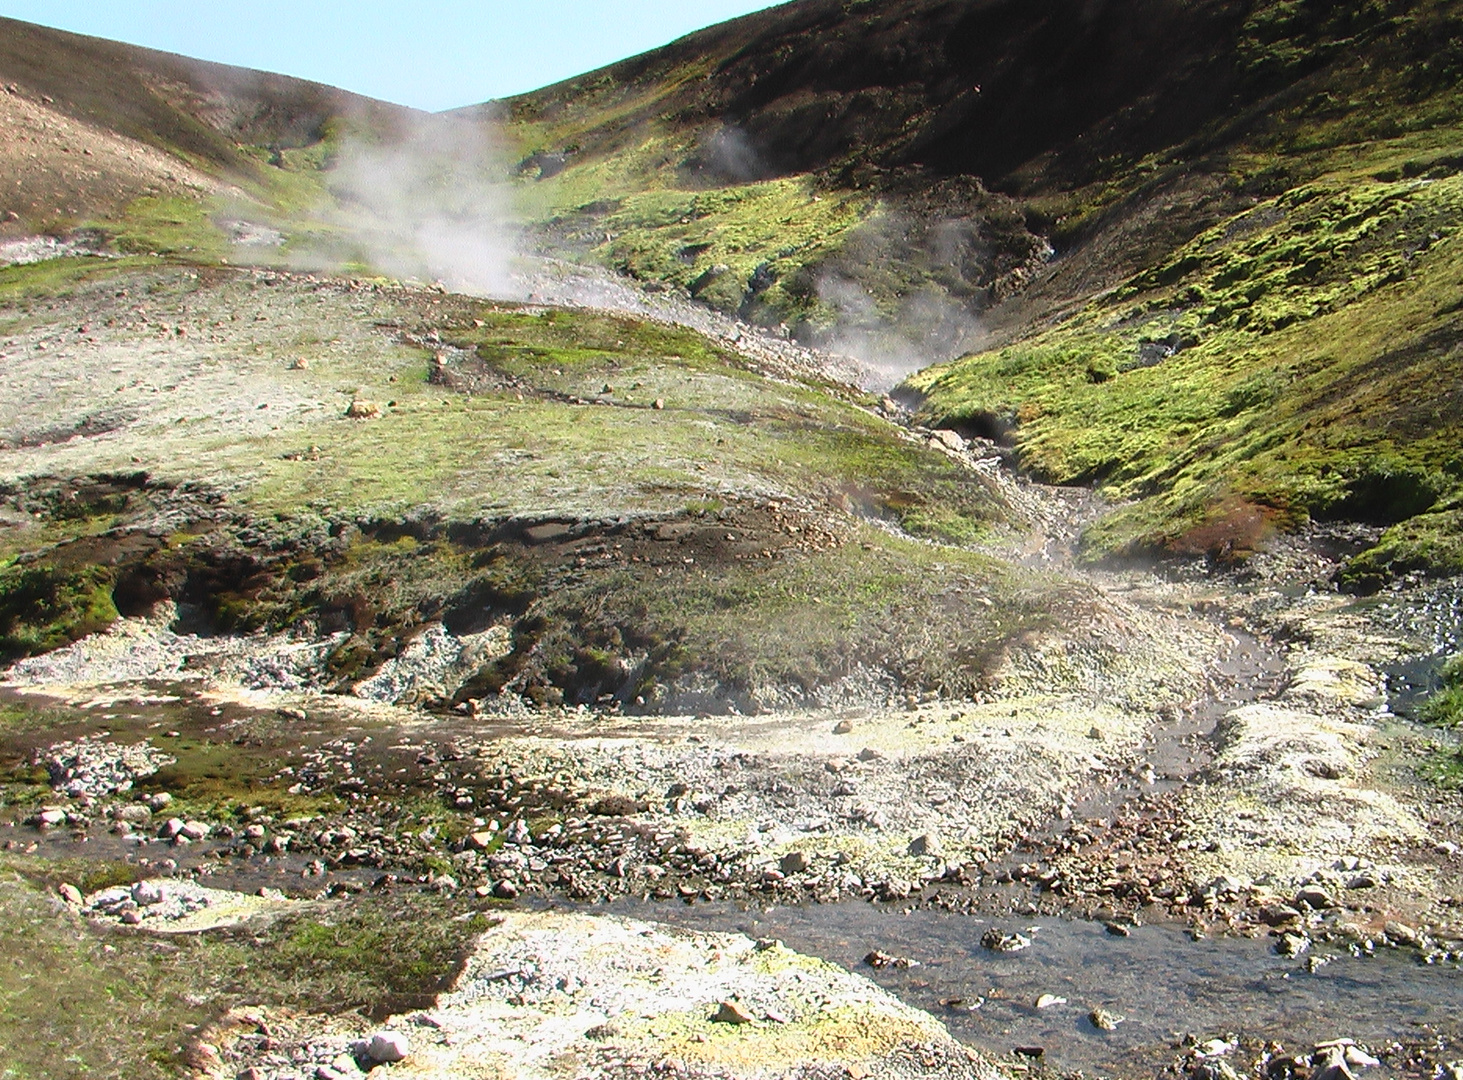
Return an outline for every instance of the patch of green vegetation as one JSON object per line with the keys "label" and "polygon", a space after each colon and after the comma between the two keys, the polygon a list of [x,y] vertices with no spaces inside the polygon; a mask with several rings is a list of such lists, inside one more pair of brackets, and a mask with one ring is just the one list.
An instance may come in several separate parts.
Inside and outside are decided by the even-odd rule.
{"label": "patch of green vegetation", "polygon": [[227,237],[211,218],[209,205],[200,200],[176,197],[150,197],[138,200],[128,207],[118,223],[106,225],[116,250],[129,254],[146,254],[176,256],[202,262],[219,262],[229,253],[230,247]]}
{"label": "patch of green vegetation", "polygon": [[1463,724],[1463,655],[1454,655],[1444,665],[1440,674],[1441,687],[1425,701],[1419,712],[1420,719],[1425,723],[1443,727],[1457,727]]}
{"label": "patch of green vegetation", "polygon": [[595,222],[610,238],[595,250],[596,257],[607,265],[640,280],[675,285],[720,311],[759,317],[764,322],[790,321],[805,315],[818,299],[802,268],[828,258],[873,209],[868,197],[857,193],[822,190],[808,178],[795,178],[703,191],[656,191],[626,196],[615,210]]}
{"label": "patch of green vegetation", "polygon": [[1038,585],[994,561],[967,551],[902,540],[870,527],[857,543],[826,551],[740,564],[686,564],[648,576],[628,568],[611,569],[567,583],[539,599],[514,627],[515,652],[496,662],[461,694],[470,697],[507,686],[538,701],[594,702],[602,693],[627,701],[640,695],[653,707],[684,675],[708,679],[749,701],[770,689],[792,687],[811,692],[863,667],[886,672],[905,689],[936,689],[958,698],[982,687],[1006,644],[1026,632],[1048,626],[1069,599],[1060,586]]}
{"label": "patch of green vegetation", "polygon": [[1460,562],[1450,500],[1463,489],[1463,421],[1450,399],[1463,380],[1463,324],[1453,298],[1463,271],[1463,250],[1450,222],[1463,205],[1463,176],[1428,183],[1360,181],[1300,187],[1218,224],[1156,268],[1081,313],[1027,340],[922,372],[908,382],[923,398],[921,417],[933,423],[1011,428],[1023,465],[1045,480],[1099,484],[1113,497],[1139,500],[1091,528],[1085,538],[1089,554],[1154,550],[1228,555],[1253,550],[1268,530],[1328,516],[1400,525],[1349,571],[1359,584],[1411,568],[1443,573]]}
{"label": "patch of green vegetation", "polygon": [[1437,751],[1422,760],[1418,767],[1418,774],[1425,780],[1439,787],[1449,790],[1463,789],[1463,748]]}
{"label": "patch of green vegetation", "polygon": [[174,813],[219,821],[245,818],[247,810],[259,808],[279,818],[312,817],[340,810],[342,800],[331,794],[293,794],[288,790],[295,778],[281,778],[284,756],[276,750],[252,751],[246,746],[183,737],[160,744],[177,761],[163,767],[147,781],[149,789],[167,792],[174,796]]}
{"label": "patch of green vegetation", "polygon": [[55,566],[13,564],[0,569],[0,657],[11,658],[46,652],[107,628],[119,617],[112,595],[113,577],[108,567],[95,566],[68,569]]}
{"label": "patch of green vegetation", "polygon": [[13,302],[18,300],[68,295],[82,285],[125,273],[138,268],[152,265],[152,260],[144,258],[101,259],[94,257],[66,257],[34,263],[0,268],[0,301]]}
{"label": "patch of green vegetation", "polygon": [[6,874],[0,878],[0,986],[0,1075],[10,1080],[67,1080],[107,1075],[160,1080],[182,1074],[188,1031],[210,1022],[232,1007],[246,1004],[329,1012],[363,1009],[379,1015],[423,1006],[456,975],[472,938],[487,928],[486,920],[452,901],[433,897],[365,898],[278,923],[160,940],[147,934],[91,928],[14,874],[52,878],[57,870],[42,860],[6,858]]}

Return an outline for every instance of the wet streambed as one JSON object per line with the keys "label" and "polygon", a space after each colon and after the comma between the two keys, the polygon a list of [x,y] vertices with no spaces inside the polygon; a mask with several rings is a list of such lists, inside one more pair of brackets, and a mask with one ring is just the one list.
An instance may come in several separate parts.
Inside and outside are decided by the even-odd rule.
{"label": "wet streambed", "polygon": [[[859,902],[815,906],[743,909],[731,904],[682,905],[625,900],[608,906],[612,912],[703,930],[737,931],[758,938],[778,938],[791,948],[824,958],[870,977],[903,999],[942,1018],[956,1036],[995,1056],[1009,1056],[1019,1048],[1041,1048],[1046,1066],[1132,1076],[1169,1063],[1185,1034],[1279,1040],[1289,1051],[1308,1050],[1313,1042],[1345,1037],[1379,1048],[1463,1035],[1463,972],[1452,966],[1425,965],[1411,953],[1387,950],[1363,958],[1318,944],[1313,957],[1327,961],[1309,971],[1312,954],[1290,959],[1275,954],[1270,940],[1222,937],[1193,940],[1187,928],[1170,925],[1135,926],[1126,938],[1112,935],[1100,923],[1059,919],[995,921],[925,910],[902,913]],[[994,926],[1003,933],[1020,933],[1033,943],[1019,952],[999,953],[981,946],[981,937]],[[874,948],[919,965],[872,970],[862,959]],[[1099,1030],[1088,1017],[1098,1007],[1125,1019],[1112,1031]],[[1067,1001],[1036,1007],[1043,994]]]}

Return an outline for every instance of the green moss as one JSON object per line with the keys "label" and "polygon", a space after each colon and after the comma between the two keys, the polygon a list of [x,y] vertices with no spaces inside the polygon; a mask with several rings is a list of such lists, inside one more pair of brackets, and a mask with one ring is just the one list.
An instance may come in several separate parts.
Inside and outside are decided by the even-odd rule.
{"label": "green moss", "polygon": [[1419,713],[1420,718],[1426,723],[1442,727],[1455,727],[1463,725],[1463,655],[1455,655],[1445,663],[1440,674],[1441,687],[1425,701]]}
{"label": "green moss", "polygon": [[1045,480],[1100,484],[1115,498],[1137,500],[1087,531],[1086,546],[1094,554],[1156,549],[1200,553],[1252,548],[1266,530],[1324,516],[1400,525],[1348,571],[1358,579],[1419,569],[1442,573],[1459,563],[1452,512],[1442,509],[1463,483],[1463,419],[1445,399],[1463,378],[1458,345],[1463,329],[1452,297],[1463,263],[1463,250],[1451,224],[1463,201],[1463,177],[1428,184],[1339,181],[1301,186],[1214,226],[1158,267],[1072,318],[1017,343],[922,372],[908,382],[923,398],[921,416],[930,422],[1009,428],[1024,465]]}
{"label": "green moss", "polygon": [[150,254],[180,256],[193,260],[216,262],[228,255],[229,244],[226,236],[210,217],[210,207],[202,201],[183,197],[149,197],[137,201],[128,206],[119,222],[105,225],[117,250],[129,254]]}
{"label": "green moss", "polygon": [[73,570],[46,565],[13,565],[0,569],[0,656],[11,657],[31,655],[60,647],[108,627],[119,617],[112,597],[113,576],[106,567],[91,566]]}
{"label": "green moss", "polygon": [[485,920],[444,899],[361,898],[346,908],[327,909],[269,926],[178,937],[162,943],[147,935],[93,929],[16,877],[15,869],[46,881],[69,873],[64,865],[6,856],[0,886],[0,1012],[4,1019],[5,1077],[17,1080],[119,1076],[149,1080],[174,1077],[183,1073],[186,1030],[209,1023],[233,1006],[251,1005],[333,1013],[359,1008],[377,1015],[422,1008],[454,978],[472,938],[487,928]]}

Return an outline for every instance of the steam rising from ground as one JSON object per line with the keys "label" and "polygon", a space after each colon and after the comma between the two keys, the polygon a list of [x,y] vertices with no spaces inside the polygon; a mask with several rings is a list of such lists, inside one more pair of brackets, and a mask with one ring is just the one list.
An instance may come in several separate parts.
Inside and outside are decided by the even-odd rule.
{"label": "steam rising from ground", "polygon": [[916,371],[974,350],[984,336],[978,321],[967,308],[947,294],[931,286],[905,298],[893,318],[880,311],[866,289],[856,280],[838,273],[824,273],[817,281],[817,295],[836,315],[833,326],[818,336],[820,347],[858,359],[878,373],[881,388],[892,387]]}
{"label": "steam rising from ground", "polygon": [[507,171],[502,152],[490,124],[461,117],[431,116],[389,139],[349,138],[340,151],[329,185],[342,206],[337,223],[360,261],[398,277],[440,281],[455,290],[504,296],[515,293],[510,265],[517,245],[517,232],[507,223]]}

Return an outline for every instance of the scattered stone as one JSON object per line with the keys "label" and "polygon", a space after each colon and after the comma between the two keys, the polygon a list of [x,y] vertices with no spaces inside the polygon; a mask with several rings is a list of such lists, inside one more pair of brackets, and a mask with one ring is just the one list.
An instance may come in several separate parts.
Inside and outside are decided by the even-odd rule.
{"label": "scattered stone", "polygon": [[44,809],[36,815],[36,824],[42,828],[49,828],[58,827],[66,823],[67,817],[65,810],[55,809]]}
{"label": "scattered stone", "polygon": [[178,834],[191,841],[198,841],[204,839],[209,835],[211,830],[208,824],[196,820],[185,823]]}
{"label": "scattered stone", "polygon": [[721,1002],[712,1018],[713,1022],[737,1025],[753,1023],[754,1019],[739,1002],[727,1000]]}
{"label": "scattered stone", "polygon": [[131,790],[136,780],[153,774],[176,759],[145,743],[129,746],[113,743],[99,735],[55,744],[35,755],[34,763],[47,769],[52,787],[74,798],[100,798]]}
{"label": "scattered stone", "polygon": [[152,881],[141,881],[134,884],[130,891],[131,900],[138,905],[144,907],[160,904],[165,898],[164,891],[160,884]]}
{"label": "scattered stone", "polygon": [[1301,955],[1309,948],[1311,942],[1307,934],[1288,932],[1281,934],[1275,946],[1275,950],[1279,955],[1287,957],[1295,957]]}
{"label": "scattered stone", "polygon": [[158,836],[163,839],[172,839],[183,833],[187,823],[181,819],[174,817],[167,820],[159,829]]}
{"label": "scattered stone", "polygon": [[1315,910],[1331,909],[1339,906],[1337,901],[1324,887],[1314,884],[1304,886],[1298,890],[1294,899],[1294,905],[1298,908],[1309,908]]}
{"label": "scattered stone", "polygon": [[359,420],[379,419],[383,413],[382,407],[378,402],[356,399],[351,402],[344,414],[347,418]]}
{"label": "scattered stone", "polygon": [[1258,912],[1260,920],[1267,925],[1278,926],[1299,919],[1302,913],[1296,909],[1288,905],[1276,903],[1264,906]]}
{"label": "scattered stone", "polygon": [[938,857],[943,853],[938,836],[932,833],[925,833],[912,840],[908,847],[908,854],[915,857]]}
{"label": "scattered stone", "polygon": [[1109,935],[1113,936],[1126,938],[1131,935],[1131,929],[1125,924],[1114,921],[1108,921],[1104,923],[1104,928]]}
{"label": "scattered stone", "polygon": [[1060,1005],[1064,1005],[1068,1003],[1068,999],[1064,997],[1047,993],[1039,996],[1035,1002],[1035,1006],[1039,1011]]}
{"label": "scattered stone", "polygon": [[1098,1030],[1107,1031],[1114,1031],[1126,1018],[1100,1007],[1092,1010],[1089,1014],[1088,1019]]}
{"label": "scattered stone", "polygon": [[385,1064],[403,1061],[410,1053],[410,1044],[406,1035],[397,1032],[383,1031],[372,1036],[366,1048],[366,1053],[372,1061]]}
{"label": "scattered stone", "polygon": [[496,883],[493,888],[493,895],[497,898],[507,900],[511,900],[515,899],[520,895],[520,891],[516,885],[511,881],[506,879]]}
{"label": "scattered stone", "polygon": [[895,956],[880,950],[873,950],[864,957],[864,963],[877,970],[891,969],[906,969],[920,965],[918,962],[908,958]]}
{"label": "scattered stone", "polygon": [[477,831],[470,834],[468,838],[468,843],[471,848],[478,850],[487,850],[492,846],[495,836],[492,832],[486,831]]}
{"label": "scattered stone", "polygon": [[1012,953],[1029,948],[1032,944],[1031,939],[1020,933],[1005,934],[993,926],[985,932],[981,939],[982,946],[994,952],[1007,953]]}
{"label": "scattered stone", "polygon": [[859,761],[867,763],[874,761],[881,760],[883,755],[873,748],[866,747],[860,751],[857,756]]}
{"label": "scattered stone", "polygon": [[1422,935],[1415,929],[1402,923],[1394,921],[1387,921],[1384,927],[1384,932],[1389,941],[1399,946],[1418,947],[1423,944]]}
{"label": "scattered stone", "polygon": [[159,792],[152,795],[147,798],[147,805],[150,811],[154,813],[160,812],[172,803],[173,799],[172,795],[167,792]]}
{"label": "scattered stone", "polygon": [[59,896],[68,904],[77,906],[81,905],[83,901],[83,897],[79,889],[75,886],[69,883],[62,883],[57,890]]}
{"label": "scattered stone", "polygon": [[844,719],[837,722],[832,730],[835,735],[845,735],[853,732],[854,726],[851,720]]}
{"label": "scattered stone", "polygon": [[795,851],[784,854],[779,863],[779,869],[785,874],[794,874],[806,872],[810,866],[810,859],[806,853],[799,851]]}
{"label": "scattered stone", "polygon": [[521,819],[516,819],[509,826],[505,836],[507,842],[518,845],[526,845],[532,843],[533,838],[529,827],[526,822]]}
{"label": "scattered stone", "polygon": [[664,399],[656,398],[653,403],[652,408],[657,411],[664,410],[665,406]]}

